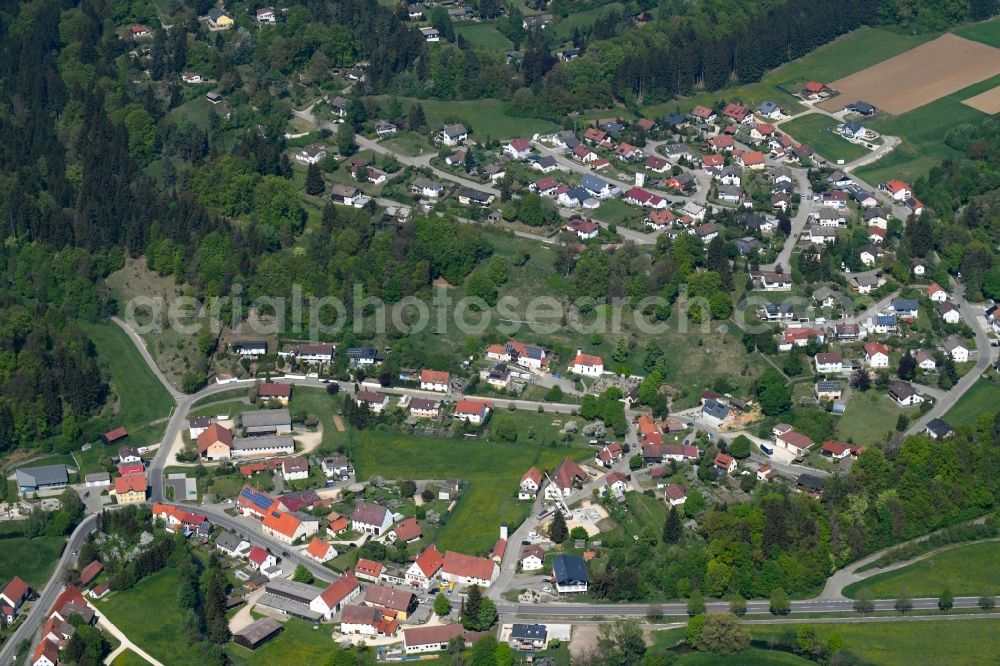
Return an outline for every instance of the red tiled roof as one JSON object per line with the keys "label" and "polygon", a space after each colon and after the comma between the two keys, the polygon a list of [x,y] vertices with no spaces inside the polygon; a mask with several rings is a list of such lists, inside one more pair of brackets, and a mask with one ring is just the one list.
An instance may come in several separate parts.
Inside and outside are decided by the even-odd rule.
{"label": "red tiled roof", "polygon": [[442,568],[444,572],[453,575],[484,580],[491,580],[496,566],[494,561],[486,558],[467,555],[453,551],[446,551]]}
{"label": "red tiled roof", "polygon": [[407,628],[403,630],[404,638],[404,644],[408,647],[414,646],[435,645],[449,643],[454,637],[464,636],[464,628],[459,624],[441,624],[441,625]]}
{"label": "red tiled roof", "polygon": [[268,398],[272,397],[285,398],[290,397],[291,393],[291,385],[268,382],[269,383],[262,383],[258,385],[258,396],[261,397]]}
{"label": "red tiled roof", "polygon": [[74,586],[69,586],[64,590],[56,600],[52,607],[52,612],[62,614],[61,612],[66,605],[72,603],[81,606],[86,606],[86,602],[79,589]]}
{"label": "red tiled roof", "polygon": [[714,461],[715,466],[724,469],[729,469],[734,461],[733,457],[722,453],[718,453]]}
{"label": "red tiled roof", "polygon": [[18,576],[14,576],[8,583],[3,590],[3,595],[10,601],[16,604],[20,603],[29,591],[30,586]]}
{"label": "red tiled roof", "polygon": [[212,423],[198,436],[197,440],[199,452],[203,453],[207,451],[209,447],[217,442],[221,442],[231,449],[233,440],[232,432],[216,423]]}
{"label": "red tiled roof", "polygon": [[263,521],[263,526],[273,530],[290,538],[294,537],[295,534],[301,524],[300,520],[291,514],[278,510],[268,511]]}
{"label": "red tiled roof", "polygon": [[437,573],[442,567],[444,562],[444,558],[437,549],[435,545],[430,545],[416,558],[415,562],[425,577],[429,578]]}
{"label": "red tiled roof", "polygon": [[605,480],[606,485],[610,486],[617,482],[626,482],[627,480],[624,474],[620,472],[614,471],[606,475]]}
{"label": "red tiled roof", "polygon": [[320,595],[327,607],[332,609],[351,594],[360,585],[357,579],[353,573],[348,572],[329,585]]}
{"label": "red tiled roof", "polygon": [[603,361],[601,357],[587,354],[578,354],[571,365],[580,366],[588,366],[592,367],[599,366],[603,366]]}
{"label": "red tiled roof", "polygon": [[811,93],[815,93],[822,92],[826,88],[825,84],[813,81],[811,81],[806,83],[805,90]]}
{"label": "red tiled roof", "polygon": [[537,467],[532,467],[523,475],[521,480],[522,482],[527,479],[531,479],[536,485],[540,485],[542,480],[542,474]]}
{"label": "red tiled roof", "polygon": [[420,374],[420,381],[425,383],[444,384],[448,384],[450,379],[449,373],[445,371],[440,371],[424,369]]}
{"label": "red tiled roof", "polygon": [[588,476],[576,462],[569,458],[565,458],[563,462],[553,476],[553,482],[559,487],[563,489],[570,488],[576,480],[585,480]]}
{"label": "red tiled roof", "polygon": [[490,555],[491,559],[495,559],[498,558],[502,559],[505,553],[507,546],[507,540],[501,538],[494,545]]}
{"label": "red tiled roof", "polygon": [[745,153],[742,159],[745,165],[752,165],[763,164],[765,161],[764,155],[758,151],[750,151]]}
{"label": "red tiled roof", "polygon": [[801,451],[807,449],[813,445],[813,443],[811,439],[805,435],[792,430],[778,435],[778,438],[793,448],[799,449]]}
{"label": "red tiled roof", "polygon": [[37,663],[43,656],[51,663],[56,665],[59,661],[59,649],[57,644],[48,639],[43,639],[39,644],[33,654],[33,658],[32,663]]}
{"label": "red tiled roof", "polygon": [[411,516],[399,522],[394,528],[397,539],[406,542],[419,538],[423,534],[417,518]]}
{"label": "red tiled roof", "polygon": [[307,550],[308,554],[319,560],[324,559],[332,546],[328,543],[314,536],[308,545]]}
{"label": "red tiled roof", "polygon": [[114,490],[116,494],[120,494],[130,492],[145,492],[147,488],[147,483],[145,474],[130,474],[125,476],[115,477],[114,482]]}
{"label": "red tiled roof", "polygon": [[719,166],[724,165],[725,161],[724,157],[720,155],[707,155],[702,158],[703,165],[706,167]]}
{"label": "red tiled roof", "polygon": [[127,431],[125,427],[119,427],[107,432],[102,436],[107,443],[111,443],[123,438],[127,437]]}
{"label": "red tiled roof", "polygon": [[833,441],[827,441],[822,444],[821,449],[822,451],[832,453],[830,454],[839,456],[852,451],[854,447],[852,445],[845,443]]}
{"label": "red tiled roof", "polygon": [[889,350],[887,346],[881,343],[875,342],[870,342],[865,345],[864,348],[866,355],[870,357],[878,353],[888,356]]}
{"label": "red tiled roof", "polygon": [[370,560],[364,558],[360,558],[355,567],[355,573],[365,575],[373,578],[377,578],[380,576],[383,566],[381,563]]}
{"label": "red tiled roof", "polygon": [[365,602],[377,606],[397,612],[406,612],[413,602],[414,597],[413,593],[406,590],[391,588],[380,585],[369,585],[366,590],[364,596]]}
{"label": "red tiled roof", "polygon": [[86,566],[80,573],[80,581],[81,585],[87,585],[97,576],[103,571],[103,565],[99,560],[95,560]]}
{"label": "red tiled roof", "polygon": [[462,399],[457,402],[455,412],[457,414],[481,414],[491,406],[489,402],[480,400]]}
{"label": "red tiled roof", "polygon": [[248,555],[248,559],[258,565],[261,565],[268,557],[269,553],[258,546],[254,546],[250,551]]}

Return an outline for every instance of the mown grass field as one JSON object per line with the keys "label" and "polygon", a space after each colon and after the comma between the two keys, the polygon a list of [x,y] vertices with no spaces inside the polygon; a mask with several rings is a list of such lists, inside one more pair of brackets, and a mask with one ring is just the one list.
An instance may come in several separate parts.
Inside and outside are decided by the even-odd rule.
{"label": "mown grass field", "polygon": [[759,649],[750,649],[735,655],[723,656],[699,652],[690,652],[679,657],[674,663],[680,666],[801,666],[815,663],[796,655],[784,652]]}
{"label": "mown grass field", "polygon": [[[1000,647],[1000,636],[994,619],[903,621],[898,622],[815,624],[818,639],[824,644],[833,631],[843,638],[845,647],[866,661],[881,666],[911,666],[915,664],[935,664],[966,665],[995,663],[995,657]],[[755,639],[765,640],[778,635],[789,626],[794,630],[798,625],[751,625],[751,631]],[[733,664],[746,662],[732,661]]]}
{"label": "mown grass field", "polygon": [[148,662],[133,651],[126,649],[115,658],[111,665],[112,666],[147,666]]}
{"label": "mown grass field", "polygon": [[49,578],[66,542],[62,537],[42,536],[31,539],[19,537],[0,539],[0,581],[5,583],[15,575],[19,576],[34,588],[41,589]]}
{"label": "mown grass field", "polygon": [[864,590],[869,592],[873,598],[895,598],[902,589],[906,589],[914,597],[937,597],[946,587],[955,596],[979,596],[985,594],[996,595],[1000,590],[1000,542],[993,541],[966,545],[947,550],[899,569],[878,575],[845,588],[845,595],[855,598]]}
{"label": "mown grass field", "polygon": [[1000,384],[979,378],[971,387],[945,415],[943,419],[954,427],[966,425],[970,426],[975,425],[984,414],[991,414],[995,412],[997,404],[1000,403]]}
{"label": "mown grass field", "polygon": [[543,469],[552,469],[568,456],[580,459],[591,455],[590,451],[580,448],[544,448],[532,443],[493,443],[475,439],[456,440],[406,437],[393,434],[367,431],[353,434],[356,449],[354,457],[359,481],[376,475],[391,479],[436,479],[459,478],[468,483],[458,500],[456,509],[437,535],[436,544],[440,550],[457,550],[469,553],[484,553],[495,543],[499,534],[499,525],[505,522],[514,527],[524,520],[530,508],[528,504],[516,502],[517,487],[522,475],[533,465]]}
{"label": "mown grass field", "polygon": [[836,133],[837,121],[827,115],[815,113],[806,115],[783,124],[781,129],[799,142],[808,144],[823,157],[830,161],[835,163],[839,160],[849,162],[866,155],[869,151],[862,146],[850,142]]}
{"label": "mown grass field", "polygon": [[497,30],[495,22],[486,22],[476,23],[469,22],[453,24],[456,36],[461,36],[475,47],[500,53],[504,53],[512,48],[513,44],[509,39]]}
{"label": "mown grass field", "polygon": [[168,416],[173,403],[171,396],[148,367],[124,331],[112,323],[94,324],[85,322],[81,324],[94,344],[102,361],[106,363],[111,376],[111,383],[118,399],[118,422],[131,430],[155,420]]}
{"label": "mown grass field", "polygon": [[190,651],[178,649],[179,641],[186,633],[182,615],[177,602],[177,587],[179,583],[179,574],[174,569],[164,569],[144,579],[131,589],[113,593],[104,599],[95,602],[97,608],[131,640],[154,658],[169,666],[199,666],[199,660]]}
{"label": "mown grass field", "polygon": [[333,645],[329,628],[313,629],[313,624],[294,618],[290,618],[282,624],[282,630],[279,635],[253,651],[231,643],[225,648],[229,656],[235,666],[269,666],[273,664],[322,664],[329,663]]}
{"label": "mown grass field", "polygon": [[898,406],[883,392],[873,389],[866,393],[858,392],[853,393],[844,415],[840,417],[837,427],[838,438],[860,444],[872,444],[883,440],[886,433],[894,430],[900,413],[905,413],[912,419],[917,417],[919,413],[916,408],[904,410]]}
{"label": "mown grass field", "polygon": [[1000,49],[1000,18],[995,18],[988,21],[963,26],[952,31],[956,34],[967,39],[984,43]]}
{"label": "mown grass field", "polygon": [[[398,97],[404,109],[409,109],[412,104],[420,103],[423,107],[428,126],[436,132],[444,122],[461,122],[472,131],[477,141],[481,142],[488,136],[494,139],[503,139],[519,136],[529,137],[535,133],[549,132],[558,129],[555,124],[543,119],[515,117],[505,114],[502,101],[494,99],[467,101],[418,100],[414,98]],[[385,97],[375,96],[374,100],[385,101]]]}

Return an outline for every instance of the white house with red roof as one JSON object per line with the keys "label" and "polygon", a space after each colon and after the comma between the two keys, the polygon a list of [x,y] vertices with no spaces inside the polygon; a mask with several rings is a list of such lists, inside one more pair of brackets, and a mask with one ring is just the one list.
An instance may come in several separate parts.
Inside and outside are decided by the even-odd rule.
{"label": "white house with red roof", "polygon": [[[279,541],[290,544],[298,539],[315,533],[318,529],[318,519],[309,517],[309,519],[301,519],[290,513],[276,509],[274,509],[265,516],[262,522],[262,531],[269,536]],[[307,517],[307,514],[299,514]]]}
{"label": "white house with red roof", "polygon": [[450,373],[443,371],[424,369],[420,373],[420,388],[423,390],[441,392],[447,392],[450,384]]}
{"label": "white house with red roof", "polygon": [[363,558],[359,558],[355,566],[354,573],[359,579],[374,582],[378,582],[381,577],[383,566],[380,562]]}
{"label": "white house with red roof", "polygon": [[622,459],[623,455],[623,451],[621,445],[615,442],[613,442],[601,448],[595,455],[595,463],[609,469],[615,463]]}
{"label": "white house with red roof", "polygon": [[668,484],[664,490],[666,501],[672,506],[681,506],[686,502],[687,496],[686,490],[681,486],[677,484]]}
{"label": "white house with red roof", "polygon": [[499,578],[499,567],[496,562],[488,558],[472,556],[448,550],[445,554],[441,570],[441,578],[457,585],[477,585],[481,587],[488,587]]}
{"label": "white house with red roof", "polygon": [[710,108],[701,105],[697,105],[692,110],[690,115],[694,118],[698,120],[710,123],[714,121],[717,117],[715,111]]}
{"label": "white house with red roof", "polygon": [[843,367],[843,354],[839,352],[821,352],[816,355],[815,360],[815,366],[817,373],[838,373],[842,371]]}
{"label": "white house with red roof", "polygon": [[415,560],[408,568],[405,573],[406,582],[411,585],[426,589],[430,587],[431,581],[440,571],[444,562],[444,556],[437,550],[435,545],[432,544],[419,554]]}
{"label": "white house with red roof", "polygon": [[859,448],[847,443],[832,441],[826,441],[821,446],[820,453],[824,456],[839,460],[843,459],[851,455],[855,455],[859,452]]}
{"label": "white house with red roof", "polygon": [[576,357],[568,367],[568,371],[571,373],[591,377],[598,377],[603,374],[604,370],[603,359],[599,356],[583,354],[581,349],[578,349]]}
{"label": "white house with red roof", "polygon": [[596,237],[601,226],[593,221],[577,218],[569,221],[564,227],[564,230],[574,232],[582,240],[588,240]]}
{"label": "white house with red roof", "polygon": [[625,192],[623,198],[624,202],[649,208],[662,209],[667,207],[667,200],[638,186],[634,186]]}
{"label": "white house with red roof", "polygon": [[544,550],[539,546],[535,544],[523,546],[521,553],[520,559],[522,571],[536,571],[544,568]]}
{"label": "white house with red roof", "polygon": [[736,103],[728,103],[724,111],[723,115],[737,123],[743,124],[744,123],[753,121],[752,113],[750,108],[744,105]]}
{"label": "white house with red roof", "polygon": [[248,555],[249,567],[254,570],[269,569],[277,564],[277,557],[258,546],[254,546],[250,551]]}
{"label": "white house with red roof", "polygon": [[310,609],[323,616],[324,620],[329,621],[333,615],[341,611],[343,606],[359,595],[361,591],[360,583],[353,573],[348,572],[332,583],[319,595],[310,602]]}
{"label": "white house with red roof", "polygon": [[723,453],[718,453],[714,460],[714,467],[721,473],[729,475],[735,473],[737,466],[736,460],[733,457]]}
{"label": "white house with red roof", "polygon": [[736,161],[741,166],[753,170],[763,170],[765,167],[765,156],[759,151],[749,151],[741,155],[737,156]]}
{"label": "white house with red roof", "polygon": [[55,666],[58,664],[59,650],[59,645],[47,638],[43,638],[33,653],[31,662],[32,666]]}
{"label": "white house with red roof", "polygon": [[604,479],[606,487],[616,496],[620,495],[627,491],[629,487],[628,481],[625,475],[620,472],[614,471],[607,474]]}
{"label": "white house with red roof", "polygon": [[912,188],[906,183],[897,179],[890,179],[880,184],[879,189],[890,194],[893,199],[898,202],[903,202],[912,197]]}
{"label": "white house with red roof", "polygon": [[549,485],[545,488],[544,497],[548,500],[564,499],[572,495],[588,477],[581,467],[570,458],[566,458],[552,476]]}
{"label": "white house with red roof", "polygon": [[6,620],[7,624],[11,623],[15,620],[18,611],[26,599],[30,591],[30,586],[18,576],[14,576],[6,585],[0,595],[0,609]]}
{"label": "white house with red roof", "polygon": [[307,547],[305,552],[312,558],[322,564],[336,557],[338,553],[331,543],[322,540],[314,536]]}
{"label": "white house with red roof", "polygon": [[941,286],[936,283],[932,283],[928,288],[928,296],[931,301],[942,303],[948,300],[948,293]]}
{"label": "white house with red roof", "polygon": [[889,364],[889,350],[887,346],[881,343],[875,342],[870,342],[864,346],[866,362],[870,368],[887,368]]}
{"label": "white house with red roof", "polygon": [[542,479],[542,472],[536,467],[531,467],[523,476],[519,485],[518,500],[532,500],[536,497],[538,492],[541,487]]}
{"label": "white house with red roof", "polygon": [[810,438],[803,434],[796,432],[791,425],[780,423],[773,427],[774,442],[775,446],[799,457],[805,454],[814,444]]}
{"label": "white house with red roof", "polygon": [[466,422],[474,424],[479,424],[483,423],[491,408],[491,404],[487,401],[470,399],[462,399],[457,402],[454,414],[454,417]]}
{"label": "white house with red roof", "polygon": [[524,159],[530,156],[532,151],[531,143],[528,139],[519,137],[511,140],[503,146],[503,153],[514,159]]}
{"label": "white house with red roof", "polygon": [[758,481],[766,482],[775,476],[775,472],[773,468],[768,465],[762,465],[757,469],[756,476]]}

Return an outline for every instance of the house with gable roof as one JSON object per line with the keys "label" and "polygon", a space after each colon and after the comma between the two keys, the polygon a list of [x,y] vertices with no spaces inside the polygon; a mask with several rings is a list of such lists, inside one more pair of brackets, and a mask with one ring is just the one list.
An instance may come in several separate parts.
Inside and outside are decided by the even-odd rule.
{"label": "house with gable roof", "polygon": [[324,620],[330,621],[333,615],[341,611],[345,605],[358,596],[361,592],[360,583],[353,573],[347,572],[327,587],[323,592],[310,602],[309,608],[322,616]]}
{"label": "house with gable roof", "polygon": [[380,505],[368,502],[359,502],[355,507],[351,519],[353,531],[367,533],[377,537],[382,534],[391,526],[393,521],[391,513]]}
{"label": "house with gable roof", "polygon": [[582,484],[588,478],[586,473],[575,461],[567,457],[551,477],[551,481],[544,491],[544,497],[549,500],[563,499],[572,495]]}
{"label": "house with gable roof", "polygon": [[536,497],[538,492],[541,487],[542,479],[542,472],[536,467],[531,467],[523,476],[519,485],[518,500],[532,500]]}
{"label": "house with gable roof", "polygon": [[437,549],[433,544],[423,550],[405,572],[406,583],[425,590],[429,588],[434,577],[438,575],[444,563],[444,557]]}

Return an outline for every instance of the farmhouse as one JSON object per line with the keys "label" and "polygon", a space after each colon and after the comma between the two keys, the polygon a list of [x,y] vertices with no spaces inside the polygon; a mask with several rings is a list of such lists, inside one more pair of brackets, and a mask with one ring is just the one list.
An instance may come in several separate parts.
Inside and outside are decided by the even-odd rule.
{"label": "farmhouse", "polygon": [[441,572],[441,578],[446,581],[453,582],[457,585],[478,585],[482,587],[489,587],[499,576],[499,565],[491,559],[467,555],[452,551],[447,551],[444,557]]}
{"label": "farmhouse", "polygon": [[578,489],[587,478],[587,475],[579,465],[570,458],[566,458],[552,476],[551,480],[544,493],[545,499],[554,500],[568,498]]}
{"label": "farmhouse", "polygon": [[432,579],[436,576],[443,566],[444,558],[439,552],[434,545],[430,545],[422,552],[417,557],[406,571],[405,576],[407,584],[425,589],[429,588]]}
{"label": "farmhouse", "polygon": [[542,478],[542,472],[536,467],[531,467],[523,476],[519,486],[518,500],[533,500],[541,486]]}
{"label": "farmhouse", "polygon": [[243,412],[240,417],[243,429],[251,436],[289,434],[292,430],[290,412],[286,409],[278,409],[274,410],[263,410]]}

